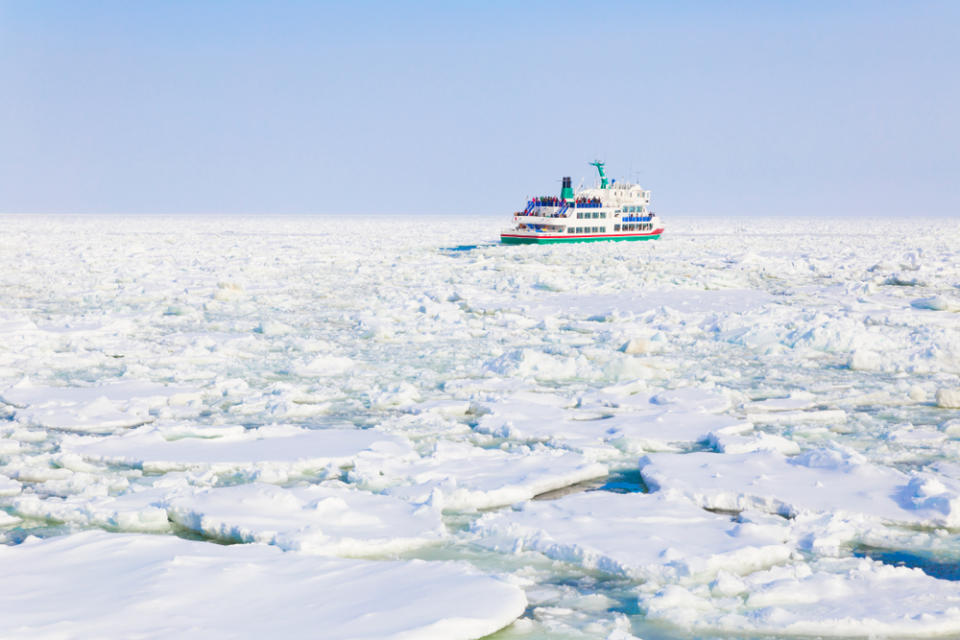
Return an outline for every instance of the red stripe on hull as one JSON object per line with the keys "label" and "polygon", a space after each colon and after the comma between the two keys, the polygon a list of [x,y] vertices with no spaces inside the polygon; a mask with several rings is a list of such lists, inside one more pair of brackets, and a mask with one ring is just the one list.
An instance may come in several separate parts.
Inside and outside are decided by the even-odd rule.
{"label": "red stripe on hull", "polygon": [[539,234],[533,235],[507,234],[501,233],[501,237],[528,238],[559,239],[588,238],[606,238],[629,237],[640,237],[658,235],[663,233],[663,227],[651,232],[643,234],[626,233],[616,234],[573,234],[555,235]]}

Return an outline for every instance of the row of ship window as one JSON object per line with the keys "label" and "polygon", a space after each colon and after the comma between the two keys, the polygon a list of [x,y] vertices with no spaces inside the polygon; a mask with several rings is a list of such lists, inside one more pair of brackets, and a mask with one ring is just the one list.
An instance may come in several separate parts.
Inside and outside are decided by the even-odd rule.
{"label": "row of ship window", "polygon": [[[614,225],[614,232],[623,231],[645,231],[652,230],[653,225],[649,223],[644,223],[642,224],[618,224]],[[573,234],[574,233],[603,233],[607,229],[604,227],[567,227],[567,233]]]}
{"label": "row of ship window", "polygon": [[[585,212],[577,211],[577,219],[606,218],[606,212],[602,211]],[[624,213],[638,213],[643,212],[644,207],[640,206],[623,207]]]}

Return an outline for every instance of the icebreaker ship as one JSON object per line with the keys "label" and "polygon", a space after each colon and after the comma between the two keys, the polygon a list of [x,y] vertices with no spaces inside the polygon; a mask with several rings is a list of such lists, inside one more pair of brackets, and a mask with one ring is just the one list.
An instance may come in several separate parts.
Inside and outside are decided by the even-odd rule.
{"label": "icebreaker ship", "polygon": [[664,230],[661,219],[650,209],[650,192],[638,185],[610,180],[605,175],[603,162],[595,161],[590,164],[598,169],[600,182],[597,186],[573,192],[570,177],[563,177],[560,196],[534,197],[528,201],[525,210],[514,213],[514,226],[501,231],[501,243],[508,244],[589,242],[613,240],[645,240],[658,239]]}

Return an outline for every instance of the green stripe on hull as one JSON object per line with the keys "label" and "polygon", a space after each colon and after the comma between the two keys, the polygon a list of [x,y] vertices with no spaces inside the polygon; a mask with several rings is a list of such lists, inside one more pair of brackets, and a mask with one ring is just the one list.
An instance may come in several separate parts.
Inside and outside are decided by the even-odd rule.
{"label": "green stripe on hull", "polygon": [[513,237],[501,236],[501,242],[504,244],[543,244],[566,243],[594,242],[605,241],[633,241],[652,240],[659,239],[660,235],[655,235],[633,236],[606,237],[582,237],[560,238],[542,238],[534,236],[526,237]]}

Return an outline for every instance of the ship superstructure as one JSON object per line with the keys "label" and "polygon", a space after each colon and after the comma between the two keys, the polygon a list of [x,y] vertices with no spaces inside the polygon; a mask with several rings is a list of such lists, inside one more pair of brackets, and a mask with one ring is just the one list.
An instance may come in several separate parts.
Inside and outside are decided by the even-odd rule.
{"label": "ship superstructure", "polygon": [[650,209],[650,192],[638,185],[607,180],[603,162],[596,161],[591,163],[599,171],[599,183],[596,187],[573,191],[570,177],[563,177],[560,196],[534,197],[528,201],[525,210],[514,213],[514,226],[501,232],[501,242],[508,244],[586,242],[610,240],[647,240],[659,238],[663,231],[663,223]]}

